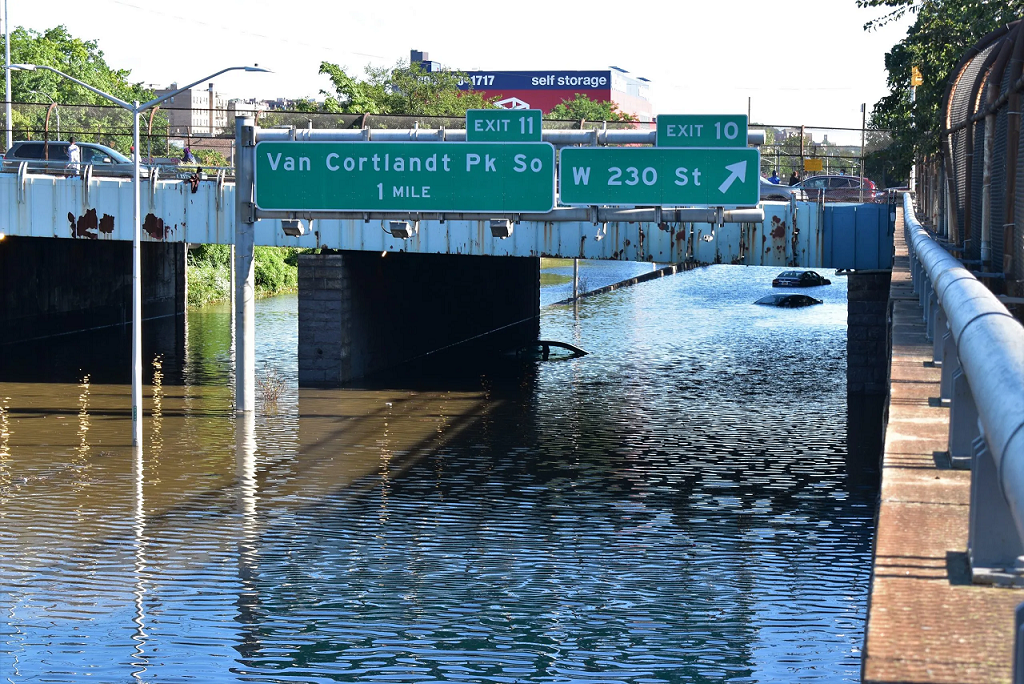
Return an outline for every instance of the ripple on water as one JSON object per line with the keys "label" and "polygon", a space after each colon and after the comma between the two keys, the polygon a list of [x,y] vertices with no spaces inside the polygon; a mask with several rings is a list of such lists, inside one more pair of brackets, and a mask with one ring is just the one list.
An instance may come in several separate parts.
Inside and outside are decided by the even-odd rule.
{"label": "ripple on water", "polygon": [[284,393],[249,429],[231,414],[228,313],[208,311],[190,317],[189,347],[182,363],[164,360],[159,440],[148,445],[141,473],[124,441],[123,389],[93,381],[86,408],[80,386],[55,384],[31,401],[24,386],[0,383],[0,397],[13,396],[0,420],[0,568],[0,671],[15,680],[118,681],[128,678],[276,681],[683,682],[857,681],[870,565],[873,490],[860,484],[846,446],[845,363],[846,279],[814,293],[826,304],[799,311],[754,306],[777,269],[722,267],[689,272],[587,299],[578,311],[556,307],[542,311],[543,337],[573,342],[592,353],[583,359],[529,365],[513,382],[486,375],[475,388],[295,390],[295,299],[258,303],[257,359],[285,379]]}

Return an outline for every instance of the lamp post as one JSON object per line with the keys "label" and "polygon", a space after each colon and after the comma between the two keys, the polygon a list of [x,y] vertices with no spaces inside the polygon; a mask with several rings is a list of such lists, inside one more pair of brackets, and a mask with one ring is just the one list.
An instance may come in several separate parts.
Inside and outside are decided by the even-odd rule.
{"label": "lamp post", "polygon": [[236,70],[266,72],[270,70],[254,66],[236,66],[223,69],[183,87],[141,104],[137,101],[129,103],[49,66],[28,64],[10,64],[7,70],[46,70],[57,74],[69,80],[131,112],[133,116],[133,195],[134,218],[132,260],[133,264],[132,291],[132,445],[140,448],[142,444],[141,418],[142,414],[141,381],[142,372],[141,315],[141,207],[139,178],[140,174],[140,149],[139,114],[192,87],[226,72]]}
{"label": "lamp post", "polygon": [[3,0],[3,18],[5,37],[5,113],[6,142],[5,151],[9,150],[12,145],[13,135],[11,101],[10,55],[10,33],[7,12],[7,0]]}

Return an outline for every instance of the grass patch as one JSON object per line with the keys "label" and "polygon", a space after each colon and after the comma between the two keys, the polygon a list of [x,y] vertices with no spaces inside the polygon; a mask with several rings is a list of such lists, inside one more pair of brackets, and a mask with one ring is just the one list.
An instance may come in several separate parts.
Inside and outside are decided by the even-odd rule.
{"label": "grass patch", "polygon": [[540,267],[542,269],[565,267],[571,267],[573,264],[573,259],[553,258],[546,258],[542,257]]}
{"label": "grass patch", "polygon": [[564,284],[572,282],[572,278],[570,275],[566,275],[547,273],[540,273],[540,285],[543,286]]}

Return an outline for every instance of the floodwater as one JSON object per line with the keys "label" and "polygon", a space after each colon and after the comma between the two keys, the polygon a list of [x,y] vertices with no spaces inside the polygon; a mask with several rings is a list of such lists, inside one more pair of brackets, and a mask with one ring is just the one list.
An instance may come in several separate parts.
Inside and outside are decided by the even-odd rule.
{"label": "floodwater", "polygon": [[753,305],[778,269],[715,266],[667,277],[542,311],[542,337],[574,343],[591,353],[578,359],[500,358],[482,368],[450,367],[403,382],[330,390],[296,389],[297,306],[294,295],[257,302],[257,355],[263,401],[253,418],[233,416],[230,321],[226,306],[191,312],[183,331],[164,321],[162,335],[184,343],[160,342],[147,330],[144,451],[131,451],[127,338],[115,331],[8,351],[0,367],[0,682],[722,682],[859,681],[877,482],[877,454],[864,460],[848,442],[845,382],[846,278],[810,292],[825,304],[791,311]]}

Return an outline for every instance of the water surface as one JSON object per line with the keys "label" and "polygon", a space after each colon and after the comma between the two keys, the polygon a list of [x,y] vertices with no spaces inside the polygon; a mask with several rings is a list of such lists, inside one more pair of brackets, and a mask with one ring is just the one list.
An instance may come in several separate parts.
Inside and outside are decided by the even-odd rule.
{"label": "water surface", "polygon": [[809,293],[826,303],[796,311],[754,306],[777,270],[716,265],[542,311],[542,337],[569,341],[591,352],[581,359],[540,362],[510,357],[484,368],[447,368],[405,383],[327,390],[296,389],[296,298],[267,299],[257,304],[257,367],[264,383],[279,379],[282,393],[248,420],[233,417],[230,318],[226,306],[189,313],[184,344],[147,345],[145,447],[141,457],[131,451],[126,355],[116,333],[105,340],[116,359],[66,352],[40,382],[8,356],[0,372],[0,676],[9,681],[510,682],[858,682],[876,491],[871,466],[849,456],[845,396],[846,279]]}

